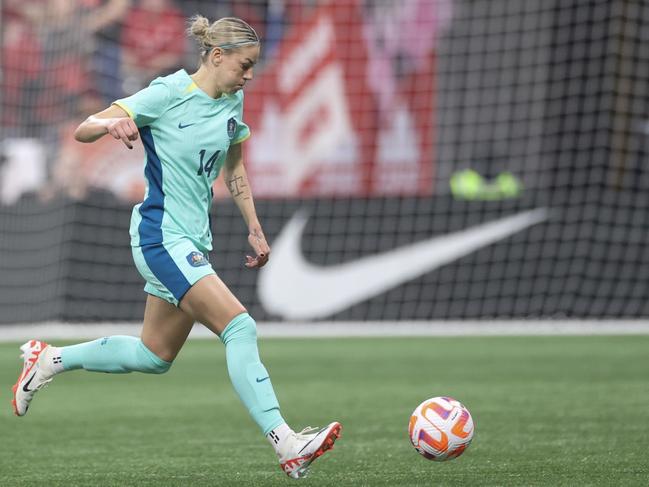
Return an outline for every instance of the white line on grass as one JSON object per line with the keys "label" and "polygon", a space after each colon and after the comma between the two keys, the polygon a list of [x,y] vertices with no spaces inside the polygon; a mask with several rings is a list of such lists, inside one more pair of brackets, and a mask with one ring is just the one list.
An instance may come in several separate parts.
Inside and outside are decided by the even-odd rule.
{"label": "white line on grass", "polygon": [[[558,320],[536,321],[529,320],[495,321],[485,320],[483,321],[424,321],[320,322],[307,323],[303,322],[286,323],[276,322],[263,322],[258,324],[258,333],[260,337],[285,337],[306,338],[329,337],[462,336],[532,336],[557,335],[649,335],[649,320],[604,320],[600,321]],[[0,342],[19,341],[32,338],[47,339],[77,340],[114,335],[140,335],[141,323],[80,323],[44,322],[35,324],[0,325]],[[207,338],[215,336],[201,325],[196,325],[190,335],[191,339]]]}

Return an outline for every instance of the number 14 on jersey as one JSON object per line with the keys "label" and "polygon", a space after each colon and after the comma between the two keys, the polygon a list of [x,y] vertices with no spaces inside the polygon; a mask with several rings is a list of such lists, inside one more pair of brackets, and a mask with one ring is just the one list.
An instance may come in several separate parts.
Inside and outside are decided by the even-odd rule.
{"label": "number 14 on jersey", "polygon": [[197,175],[200,176],[205,172],[209,178],[215,163],[219,156],[221,151],[217,150],[204,164],[205,153],[206,155],[206,150],[204,149],[200,151],[200,158],[199,167]]}

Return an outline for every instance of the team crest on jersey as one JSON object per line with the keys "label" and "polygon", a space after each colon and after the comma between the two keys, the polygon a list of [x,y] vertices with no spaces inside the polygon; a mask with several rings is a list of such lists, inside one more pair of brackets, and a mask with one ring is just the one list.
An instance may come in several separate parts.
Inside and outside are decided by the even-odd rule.
{"label": "team crest on jersey", "polygon": [[233,117],[228,120],[227,125],[227,133],[229,138],[231,139],[234,137],[237,126],[237,123],[234,117]]}
{"label": "team crest on jersey", "polygon": [[194,267],[198,267],[206,265],[209,265],[209,262],[205,255],[198,251],[194,251],[189,254],[186,257],[189,264]]}

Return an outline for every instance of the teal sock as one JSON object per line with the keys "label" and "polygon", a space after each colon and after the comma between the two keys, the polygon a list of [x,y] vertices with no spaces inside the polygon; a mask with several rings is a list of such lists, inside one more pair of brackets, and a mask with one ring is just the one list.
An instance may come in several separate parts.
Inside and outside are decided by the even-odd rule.
{"label": "teal sock", "polygon": [[166,372],[170,367],[172,363],[163,360],[148,349],[142,342],[140,338],[129,336],[111,336],[88,342],[61,348],[61,360],[65,370],[84,369],[90,371],[113,373],[126,373],[134,371],[157,374]]}
{"label": "teal sock", "polygon": [[229,375],[235,390],[252,417],[266,436],[274,428],[285,422],[280,413],[278,402],[267,371],[259,359],[257,344],[256,322],[246,313],[242,313],[234,318],[227,326],[221,335],[221,339],[226,348],[226,358]]}

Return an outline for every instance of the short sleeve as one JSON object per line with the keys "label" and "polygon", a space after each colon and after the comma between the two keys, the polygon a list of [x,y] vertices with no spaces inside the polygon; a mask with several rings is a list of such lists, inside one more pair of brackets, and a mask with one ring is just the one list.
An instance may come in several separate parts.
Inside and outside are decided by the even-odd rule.
{"label": "short sleeve", "polygon": [[244,141],[252,135],[249,128],[243,121],[243,95],[238,106],[237,119],[237,127],[233,138],[231,144],[234,145],[238,144]]}
{"label": "short sleeve", "polygon": [[135,122],[138,127],[146,126],[150,124],[162,115],[169,104],[170,100],[170,89],[165,83],[159,80],[154,80],[149,86],[128,97],[114,101],[114,104],[124,109]]}

